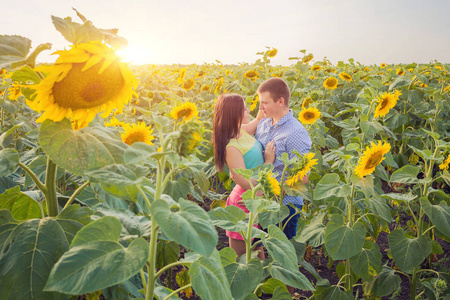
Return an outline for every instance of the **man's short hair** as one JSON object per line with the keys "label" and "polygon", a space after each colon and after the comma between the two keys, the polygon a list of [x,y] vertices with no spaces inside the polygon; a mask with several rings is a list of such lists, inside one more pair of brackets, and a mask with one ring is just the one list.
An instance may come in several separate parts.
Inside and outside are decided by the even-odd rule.
{"label": "man's short hair", "polygon": [[257,91],[260,95],[260,93],[269,92],[273,100],[276,101],[280,99],[282,97],[284,100],[285,106],[289,106],[290,92],[290,90],[286,82],[282,79],[277,77],[273,77],[265,81],[258,87]]}

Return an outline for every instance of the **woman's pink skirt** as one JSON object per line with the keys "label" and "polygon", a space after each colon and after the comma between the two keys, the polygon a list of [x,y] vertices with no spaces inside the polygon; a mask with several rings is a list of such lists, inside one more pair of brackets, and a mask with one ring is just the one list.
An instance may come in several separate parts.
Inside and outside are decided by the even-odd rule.
{"label": "woman's pink skirt", "polygon": [[[242,195],[246,190],[243,189],[243,188],[236,184],[230,195],[227,200],[226,205],[227,206],[232,205],[236,206],[241,209],[248,215],[249,211],[245,206],[239,206],[237,202],[242,200]],[[238,240],[243,240],[243,238],[241,234],[237,232],[234,232],[226,230],[226,235],[231,238]],[[259,224],[254,224],[253,226],[257,228],[260,228]]]}

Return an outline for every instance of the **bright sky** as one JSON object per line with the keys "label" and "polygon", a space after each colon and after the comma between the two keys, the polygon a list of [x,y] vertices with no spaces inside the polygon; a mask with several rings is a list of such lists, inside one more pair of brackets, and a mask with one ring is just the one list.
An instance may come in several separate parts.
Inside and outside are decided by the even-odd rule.
{"label": "bright sky", "polygon": [[125,60],[135,63],[171,64],[176,63],[190,64],[215,63],[216,58],[225,64],[234,64],[242,62],[254,63],[260,56],[255,53],[267,50],[265,46],[278,48],[278,55],[272,59],[272,64],[290,65],[289,57],[300,56],[299,50],[304,49],[314,54],[314,61],[326,57],[335,63],[340,60],[346,61],[350,58],[367,65],[384,63],[428,63],[435,60],[442,63],[450,63],[450,0],[344,0],[336,1],[314,0],[228,0],[224,1],[206,0],[43,0],[8,1],[0,0],[0,34],[16,34],[31,38],[34,46],[49,42],[53,44],[52,52],[48,51],[38,56],[38,61],[52,61],[56,58],[48,54],[70,45],[54,27],[51,20],[51,14],[63,18],[70,16],[75,22],[81,22],[71,7],[75,8],[99,28],[119,28],[119,35],[128,40],[129,45],[124,54]]}

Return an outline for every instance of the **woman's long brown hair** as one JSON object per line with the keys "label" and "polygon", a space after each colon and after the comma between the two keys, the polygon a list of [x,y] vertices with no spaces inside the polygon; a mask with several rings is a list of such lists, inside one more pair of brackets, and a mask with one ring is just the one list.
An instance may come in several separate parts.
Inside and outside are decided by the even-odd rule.
{"label": "woman's long brown hair", "polygon": [[226,147],[230,140],[238,136],[243,118],[245,108],[244,104],[244,100],[242,96],[237,94],[221,94],[216,103],[214,111],[212,141],[214,146],[215,164],[219,171],[222,171],[225,164],[225,153]]}

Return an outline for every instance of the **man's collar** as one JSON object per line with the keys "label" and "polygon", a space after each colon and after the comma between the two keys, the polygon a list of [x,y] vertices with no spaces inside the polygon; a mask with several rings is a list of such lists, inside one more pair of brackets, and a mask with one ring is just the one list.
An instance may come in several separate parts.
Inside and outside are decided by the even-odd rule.
{"label": "man's collar", "polygon": [[[273,125],[282,125],[286,122],[291,118],[293,117],[293,113],[292,109],[289,109],[289,112],[287,113],[275,124]],[[273,119],[271,121],[273,124]]]}

